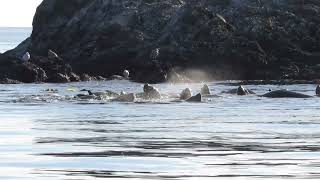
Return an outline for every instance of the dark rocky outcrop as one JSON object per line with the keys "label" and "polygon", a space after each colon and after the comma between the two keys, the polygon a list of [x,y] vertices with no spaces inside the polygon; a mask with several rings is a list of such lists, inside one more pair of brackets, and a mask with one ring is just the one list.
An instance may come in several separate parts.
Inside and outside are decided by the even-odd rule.
{"label": "dark rocky outcrop", "polygon": [[9,57],[3,55],[1,56],[0,57],[0,77],[6,81],[7,83],[12,82],[17,82],[13,80],[17,80],[24,83],[38,82],[42,82],[46,81],[48,77],[47,76],[46,72],[40,67],[36,65],[29,62],[22,62],[20,59]]}
{"label": "dark rocky outcrop", "polygon": [[[57,53],[72,69],[75,74],[86,74],[90,76],[98,76],[109,77],[126,69],[130,70],[133,80],[147,82],[161,82],[167,80],[169,72],[173,69],[178,69],[182,72],[191,69],[200,69],[208,74],[208,78],[227,79],[320,79],[319,67],[320,53],[320,1],[316,0],[156,0],[89,0],[44,0],[38,8],[34,18],[32,35],[17,48],[6,53],[6,55],[21,56],[25,51],[29,51],[33,57],[47,57],[49,48]],[[62,71],[52,70],[51,63],[47,62],[50,69],[35,62],[34,66],[42,69],[31,73],[32,79],[27,81],[42,80],[42,70],[46,72],[49,81],[59,73],[70,77],[69,68],[58,63]],[[20,65],[27,69],[32,65]],[[80,78],[86,80],[91,78]]]}

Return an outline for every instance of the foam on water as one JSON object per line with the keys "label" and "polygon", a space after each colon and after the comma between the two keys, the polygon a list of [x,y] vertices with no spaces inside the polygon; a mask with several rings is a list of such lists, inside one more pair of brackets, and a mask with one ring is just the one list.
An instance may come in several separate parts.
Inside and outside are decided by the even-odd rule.
{"label": "foam on water", "polygon": [[[67,89],[90,89],[96,91],[110,90],[114,91],[141,92],[143,85],[126,81],[111,81],[107,82],[94,82],[63,84],[0,85],[0,129],[1,133],[0,152],[0,179],[101,179],[105,178],[130,179],[285,179],[320,179],[320,123],[319,98],[301,99],[273,99],[261,98],[253,95],[247,96],[237,96],[226,94],[220,94],[221,91],[231,89],[235,87],[213,82],[209,84],[210,90],[222,97],[214,97],[204,103],[170,102],[123,103],[103,101],[96,101],[92,103],[84,103],[59,97],[71,97],[80,92],[72,92]],[[287,89],[314,95],[315,85],[302,85],[280,86],[263,85],[261,86],[246,86],[259,94],[267,92],[269,88],[274,89]],[[200,90],[202,84],[161,84],[156,86],[163,94],[177,94],[188,86],[195,92]],[[50,94],[44,91],[49,88],[60,90],[57,94]],[[39,97],[35,99],[30,98],[25,101],[14,101],[25,97]],[[46,98],[55,100],[49,102]]]}

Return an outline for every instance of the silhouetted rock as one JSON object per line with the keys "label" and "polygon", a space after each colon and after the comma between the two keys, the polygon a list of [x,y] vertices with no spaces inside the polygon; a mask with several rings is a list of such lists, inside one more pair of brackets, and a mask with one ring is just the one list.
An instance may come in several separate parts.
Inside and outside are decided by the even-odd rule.
{"label": "silhouetted rock", "polygon": [[5,55],[1,55],[0,58],[0,78],[4,79],[8,79],[15,80],[26,83],[37,82],[42,82],[46,81],[48,77],[47,76],[45,71],[40,67],[36,65],[29,62],[24,62],[19,59],[20,58],[9,57]]}
{"label": "silhouetted rock", "polygon": [[[74,73],[108,77],[129,68],[133,81],[153,83],[167,81],[171,70],[178,68],[182,71],[190,69],[199,69],[208,74],[208,78],[219,79],[304,79],[308,80],[320,78],[319,68],[320,50],[320,1],[312,0],[305,0],[303,5],[299,0],[283,0],[279,1],[263,0],[258,1],[248,0],[227,0],[223,1],[203,0],[199,1],[191,0],[163,0],[159,1],[141,0],[104,1],[98,0],[44,0],[38,8],[34,18],[32,35],[15,49],[6,53],[19,58],[26,52],[30,52],[32,61],[32,56],[48,57],[48,50],[53,49],[66,65],[70,65]],[[66,66],[60,64],[59,70],[50,71],[55,68],[49,64],[41,67],[49,76],[59,73],[70,77],[70,73],[61,72]],[[57,58],[53,53],[50,57]],[[86,80],[90,78],[80,78]]]}

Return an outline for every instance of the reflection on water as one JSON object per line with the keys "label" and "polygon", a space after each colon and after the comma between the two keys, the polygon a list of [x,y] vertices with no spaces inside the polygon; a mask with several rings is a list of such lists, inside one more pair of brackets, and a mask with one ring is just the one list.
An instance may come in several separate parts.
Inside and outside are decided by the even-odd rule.
{"label": "reflection on water", "polygon": [[[83,101],[79,102],[71,98],[76,93],[66,90],[71,87],[78,89],[86,88],[101,91],[107,89],[117,91],[138,92],[142,89],[142,84],[114,81],[53,85],[55,84],[0,85],[0,179],[102,179],[106,178],[123,179],[273,179],[320,179],[320,123],[319,98],[303,99],[269,99],[252,96],[242,97],[218,93],[234,87],[211,83],[210,87],[212,91],[220,96],[211,98],[204,103],[167,102],[123,103],[100,101]],[[269,88],[276,89],[284,88],[313,95],[315,85],[265,86],[248,86],[259,94],[266,92]],[[164,94],[174,94],[189,86],[195,91],[199,91],[201,84],[179,85],[162,84],[157,86]],[[48,88],[55,88],[60,91],[54,95],[42,91]]]}

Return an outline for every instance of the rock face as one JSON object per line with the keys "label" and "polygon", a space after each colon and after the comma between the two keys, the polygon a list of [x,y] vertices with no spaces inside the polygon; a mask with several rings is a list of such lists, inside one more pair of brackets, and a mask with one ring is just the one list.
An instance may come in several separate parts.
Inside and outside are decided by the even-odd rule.
{"label": "rock face", "polygon": [[33,21],[33,31],[31,37],[15,49],[7,54],[20,55],[27,51],[32,55],[47,57],[50,48],[70,65],[76,74],[88,74],[92,76],[100,76],[109,77],[126,69],[130,70],[133,80],[147,82],[159,82],[167,80],[168,73],[173,69],[200,69],[208,73],[212,79],[279,79],[283,78],[304,79],[313,79],[320,78],[319,68],[320,50],[320,1],[313,0],[181,0],[85,0],[44,0],[38,8]]}

